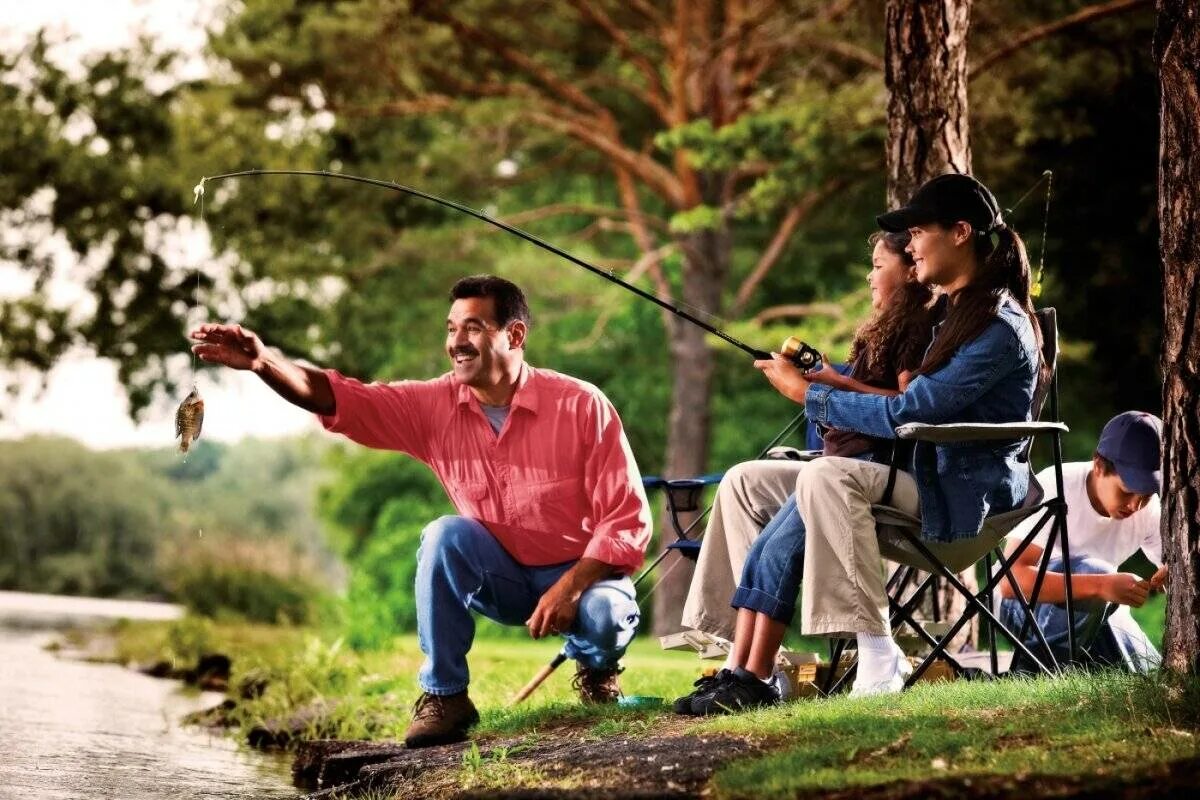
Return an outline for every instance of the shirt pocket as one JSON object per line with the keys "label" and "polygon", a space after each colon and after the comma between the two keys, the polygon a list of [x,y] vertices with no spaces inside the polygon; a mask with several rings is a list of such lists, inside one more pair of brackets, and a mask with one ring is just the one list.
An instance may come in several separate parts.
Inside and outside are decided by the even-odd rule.
{"label": "shirt pocket", "polygon": [[480,509],[489,493],[488,483],[473,481],[453,481],[448,484],[448,489],[453,503],[460,512],[471,510],[476,511]]}
{"label": "shirt pocket", "polygon": [[519,516],[541,527],[547,528],[549,532],[569,534],[580,530],[584,521],[580,513],[587,517],[588,508],[583,502],[582,478],[571,477],[527,484],[521,493],[524,501],[518,511]]}

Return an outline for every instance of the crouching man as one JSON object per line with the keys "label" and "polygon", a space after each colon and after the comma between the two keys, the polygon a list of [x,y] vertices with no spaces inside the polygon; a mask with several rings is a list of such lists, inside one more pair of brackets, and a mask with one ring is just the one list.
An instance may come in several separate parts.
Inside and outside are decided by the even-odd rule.
{"label": "crouching man", "polygon": [[629,575],[642,563],[651,532],[650,514],[640,477],[618,415],[600,389],[573,378],[524,363],[524,348],[531,318],[523,292],[511,282],[489,275],[460,279],[451,290],[445,347],[452,371],[434,380],[368,384],[291,361],[239,326],[204,324],[192,333],[195,351],[203,360],[253,372],[284,399],[319,415],[324,427],[369,447],[402,451],[431,467],[459,513],[432,521],[422,532],[416,580],[419,643],[426,658],[417,678],[422,689],[405,740],[410,748],[461,741],[480,717],[467,692],[469,677],[467,658],[476,631],[472,610],[506,625],[525,625],[533,638],[564,636],[566,654],[577,661],[576,685],[584,702],[614,702],[618,696],[619,662],[641,619]]}
{"label": "crouching man", "polygon": [[[1163,566],[1160,529],[1161,447],[1162,421],[1145,412],[1129,411],[1115,416],[1105,425],[1091,461],[1063,464],[1072,593],[1076,606],[1073,624],[1077,636],[1090,628],[1091,618],[1106,602],[1116,606],[1093,642],[1088,642],[1084,662],[1117,665],[1142,673],[1160,666],[1160,655],[1129,612],[1129,607],[1142,607],[1151,592],[1163,588],[1168,569]],[[1034,612],[1036,621],[1059,660],[1068,659],[1068,620],[1065,608],[1065,576],[1060,543],[1057,539]],[[1039,565],[1050,535],[1047,523],[1011,569],[1026,598],[1031,594]],[[1008,581],[1000,583],[1002,622],[1019,632],[1027,617]],[[1120,564],[1140,550],[1158,569],[1149,579],[1117,571]],[[1037,520],[1036,514],[1009,533],[1009,555],[1028,534]],[[1057,490],[1052,466],[1036,476],[1050,498]],[[1031,635],[1024,643],[1038,654],[1037,639]],[[1014,670],[1031,668],[1015,658]]]}

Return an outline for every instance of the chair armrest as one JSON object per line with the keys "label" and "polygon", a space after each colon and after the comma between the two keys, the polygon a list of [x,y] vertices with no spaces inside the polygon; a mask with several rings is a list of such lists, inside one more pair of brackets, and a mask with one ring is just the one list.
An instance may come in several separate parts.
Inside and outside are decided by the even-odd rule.
{"label": "chair armrest", "polygon": [[1065,424],[1056,422],[1021,422],[1019,423],[950,423],[937,425],[921,423],[908,423],[897,427],[895,431],[898,438],[939,443],[957,443],[988,440],[1013,440],[1052,432],[1065,433],[1070,430]]}

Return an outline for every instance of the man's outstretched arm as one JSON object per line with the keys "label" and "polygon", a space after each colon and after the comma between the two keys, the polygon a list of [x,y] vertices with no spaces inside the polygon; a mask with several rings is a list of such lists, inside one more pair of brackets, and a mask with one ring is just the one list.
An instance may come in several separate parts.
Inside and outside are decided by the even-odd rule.
{"label": "man's outstretched arm", "polygon": [[301,365],[287,358],[277,350],[266,347],[256,334],[237,325],[204,323],[190,333],[190,337],[198,342],[191,349],[204,362],[221,364],[232,369],[252,371],[273,390],[287,401],[310,412],[330,416],[336,412],[335,397],[328,378],[323,371]]}

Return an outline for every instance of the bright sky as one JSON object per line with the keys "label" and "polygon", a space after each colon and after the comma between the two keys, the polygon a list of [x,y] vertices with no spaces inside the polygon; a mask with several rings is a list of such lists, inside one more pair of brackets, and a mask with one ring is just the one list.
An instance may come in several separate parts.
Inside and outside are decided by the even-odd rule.
{"label": "bright sky", "polygon": [[[45,390],[27,376],[16,376],[23,387],[15,401],[0,398],[0,438],[15,438],[34,433],[52,433],[73,437],[96,449],[135,445],[164,446],[172,444],[175,399],[164,400],[137,425],[129,418],[126,396],[117,381],[114,363],[77,352],[54,368]],[[140,33],[152,36],[163,44],[198,56],[185,70],[201,70],[199,54],[205,40],[204,26],[211,16],[214,0],[0,0],[0,49],[16,48],[40,27],[49,27],[55,34],[70,34],[74,39],[58,51],[64,61],[76,60],[87,52],[108,49],[132,43]],[[200,379],[199,388],[207,404],[203,437],[231,442],[246,436],[280,436],[316,428],[313,417],[283,402],[250,374],[227,372],[219,384],[207,376]],[[74,303],[82,294],[72,276],[75,265],[60,258],[52,295]],[[15,267],[0,264],[0,296],[12,296],[27,290],[28,283]],[[186,343],[180,338],[180,363],[186,364]],[[13,380],[14,374],[0,371],[0,379]],[[192,253],[186,253],[185,262],[197,257]]]}

